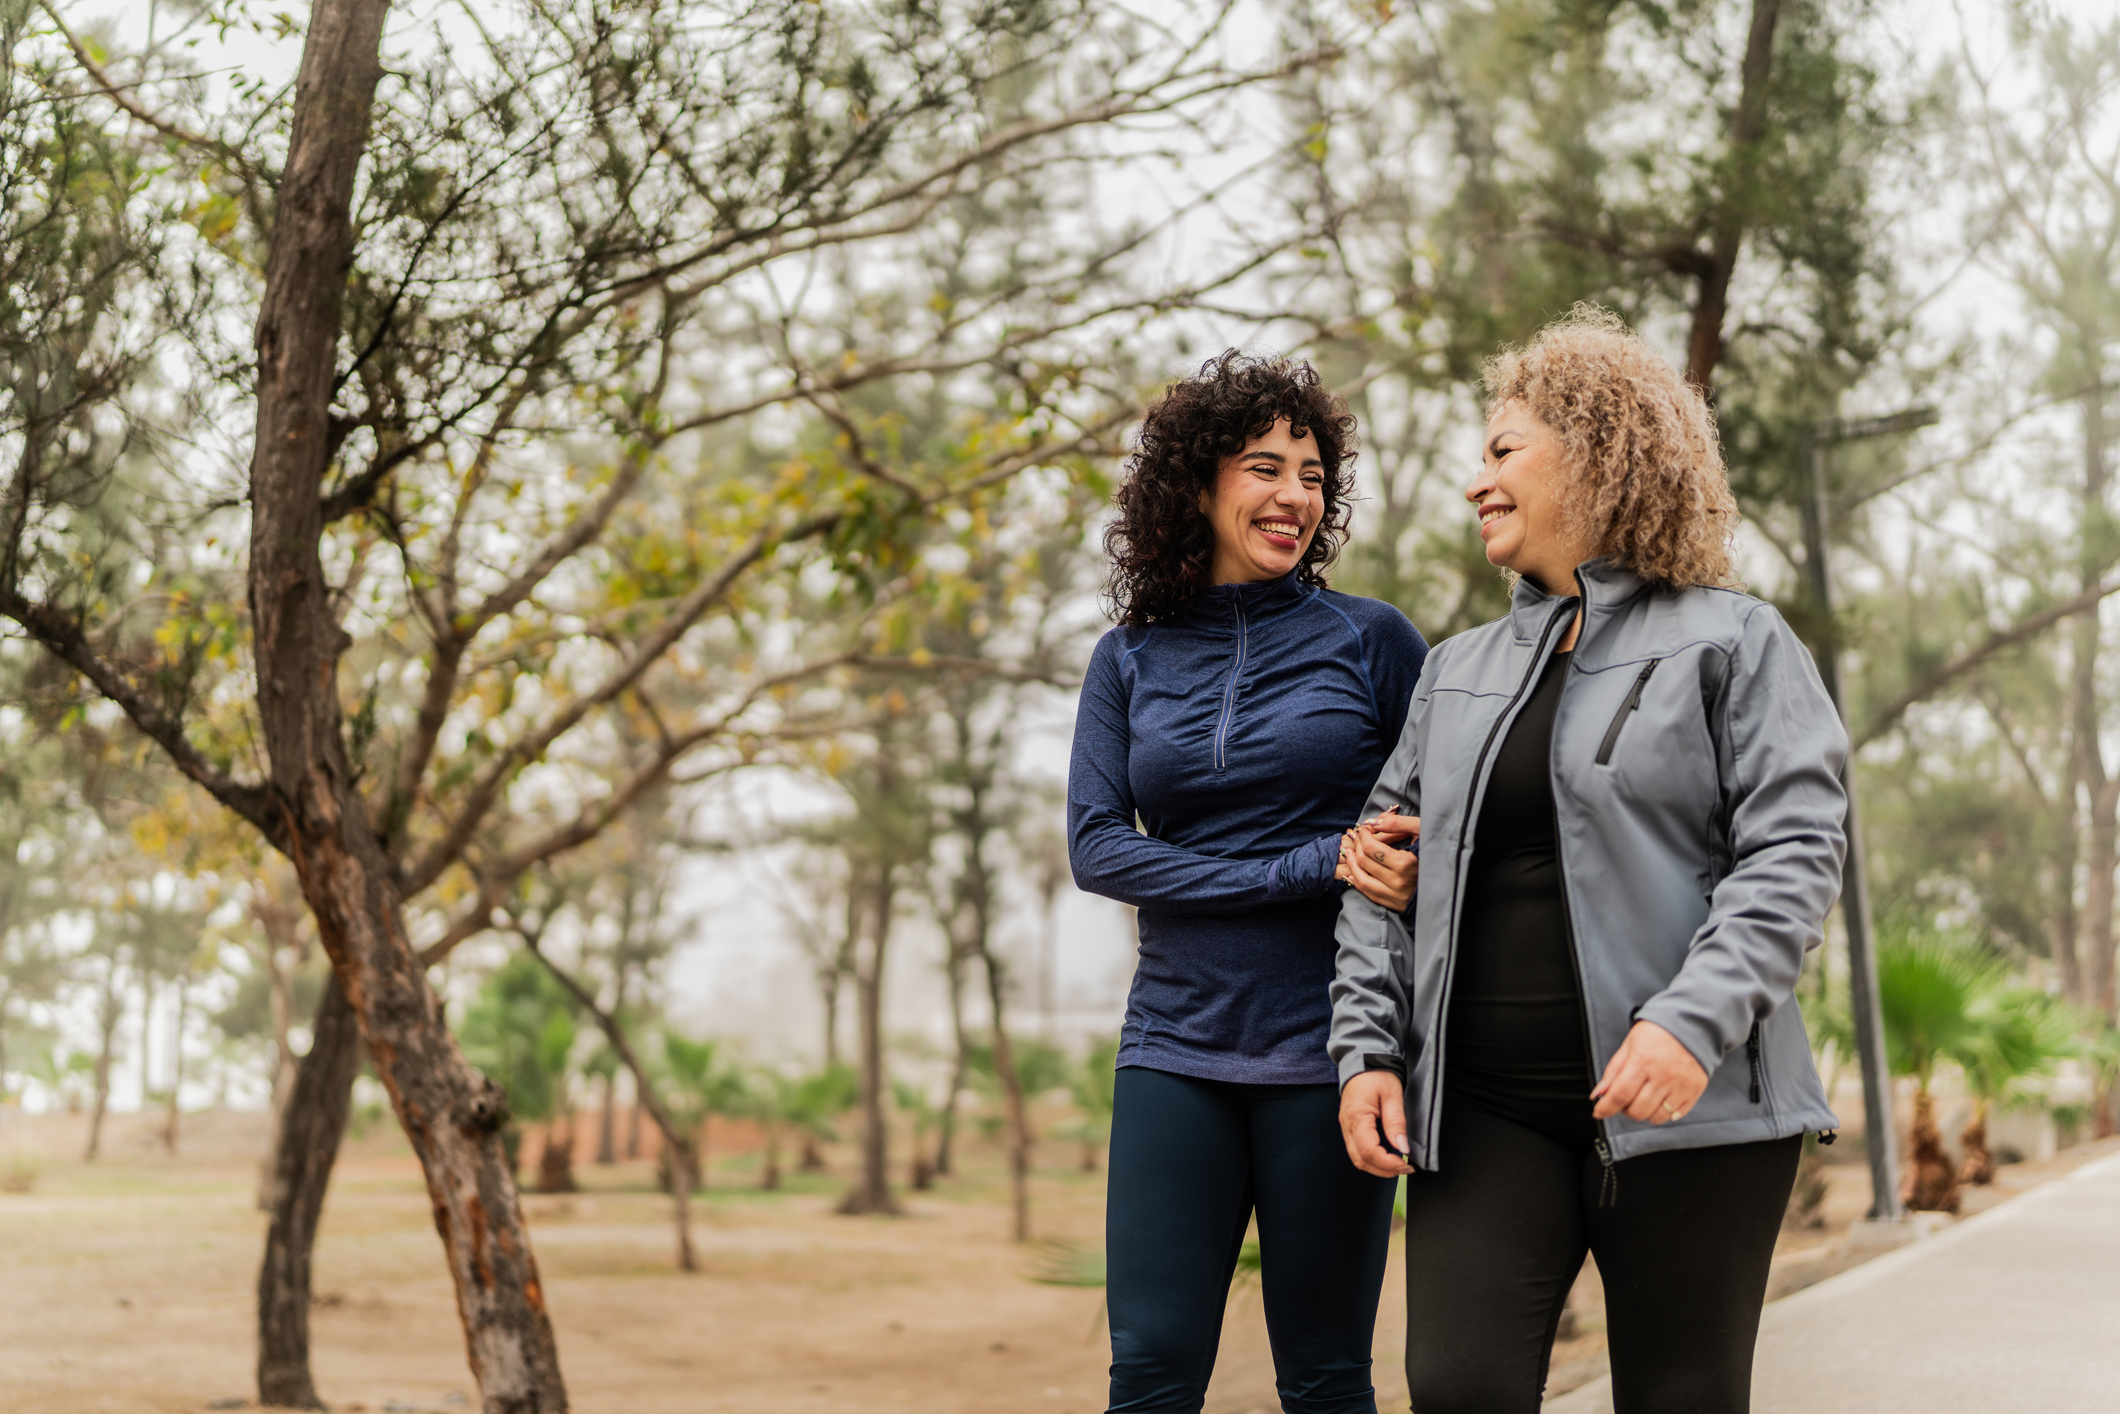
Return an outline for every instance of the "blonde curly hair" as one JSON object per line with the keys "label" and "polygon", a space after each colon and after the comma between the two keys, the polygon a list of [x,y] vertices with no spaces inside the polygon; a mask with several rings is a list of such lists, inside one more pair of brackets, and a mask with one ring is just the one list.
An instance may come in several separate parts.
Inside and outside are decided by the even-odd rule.
{"label": "blonde curly hair", "polygon": [[1505,403],[1519,402],[1559,435],[1566,450],[1567,480],[1561,491],[1568,535],[1578,535],[1650,583],[1675,588],[1706,586],[1739,588],[1731,553],[1739,515],[1727,478],[1712,412],[1699,392],[1666,360],[1607,309],[1579,303],[1570,314],[1546,326],[1526,346],[1502,352],[1484,368],[1488,416]]}

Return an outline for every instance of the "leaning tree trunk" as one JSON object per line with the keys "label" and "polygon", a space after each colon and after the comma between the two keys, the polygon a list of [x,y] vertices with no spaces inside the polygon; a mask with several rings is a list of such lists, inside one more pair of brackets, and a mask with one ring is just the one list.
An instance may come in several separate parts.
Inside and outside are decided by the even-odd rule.
{"label": "leaning tree trunk", "polygon": [[315,1390],[309,1359],[309,1314],[312,1291],[312,1259],[318,1221],[348,1117],[351,1092],[359,1061],[358,1031],[353,1012],[335,978],[328,983],[314,1018],[312,1047],[299,1064],[281,1110],[266,1201],[271,1218],[258,1286],[258,1400],[263,1407],[326,1408]]}
{"label": "leaning tree trunk", "polygon": [[335,665],[351,640],[335,619],[322,562],[323,494],[335,442],[331,410],[342,328],[342,300],[353,252],[351,204],[381,70],[379,54],[388,0],[315,0],[310,12],[271,231],[257,329],[257,413],[252,465],[249,585],[260,727],[270,767],[267,811],[274,843],[292,860],[326,951],[407,1138],[421,1160],[485,1414],[558,1414],[568,1406],[551,1324],[501,1131],[508,1109],[499,1090],[466,1064],[405,930],[396,862],[387,856],[370,820],[343,737]]}
{"label": "leaning tree trunk", "polygon": [[658,1164],[668,1172],[674,1204],[678,1267],[687,1273],[699,1269],[690,1229],[690,1201],[699,1164],[669,1109],[657,1093],[614,1008],[608,1010],[599,1005],[594,995],[541,950],[536,935],[526,932],[522,935],[529,952],[597,1023],[614,1053],[633,1079],[635,1094],[633,1111],[636,1125],[643,1108],[649,1113],[662,1140],[662,1157]]}

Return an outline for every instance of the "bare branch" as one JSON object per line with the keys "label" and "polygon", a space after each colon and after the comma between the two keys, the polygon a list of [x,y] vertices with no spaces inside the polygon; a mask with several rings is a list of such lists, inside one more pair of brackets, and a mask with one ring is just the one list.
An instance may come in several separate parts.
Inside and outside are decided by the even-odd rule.
{"label": "bare branch", "polygon": [[1894,728],[1911,707],[1930,697],[1955,680],[1976,669],[2002,650],[2029,640],[2060,621],[2095,610],[2104,598],[2120,592],[2120,581],[2106,581],[2070,599],[2029,615],[2010,627],[1992,633],[1975,646],[1936,669],[1875,713],[1863,731],[1854,739],[1851,750],[1858,750]]}

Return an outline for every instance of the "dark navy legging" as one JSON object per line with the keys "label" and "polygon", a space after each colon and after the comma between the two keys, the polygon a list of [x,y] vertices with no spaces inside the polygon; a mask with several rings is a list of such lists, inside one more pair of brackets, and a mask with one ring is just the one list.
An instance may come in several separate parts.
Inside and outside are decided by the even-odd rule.
{"label": "dark navy legging", "polygon": [[1252,1215],[1257,1215],[1262,1257],[1262,1293],[1282,1409],[1289,1414],[1375,1414],[1371,1374],[1373,1329],[1388,1245],[1394,1181],[1360,1173],[1349,1161],[1339,1132],[1336,1085],[1241,1085],[1128,1066],[1117,1072],[1107,1207],[1108,1292],[1112,1346],[1110,1414],[1196,1414],[1202,1406],[1214,1364],[1233,1271]]}

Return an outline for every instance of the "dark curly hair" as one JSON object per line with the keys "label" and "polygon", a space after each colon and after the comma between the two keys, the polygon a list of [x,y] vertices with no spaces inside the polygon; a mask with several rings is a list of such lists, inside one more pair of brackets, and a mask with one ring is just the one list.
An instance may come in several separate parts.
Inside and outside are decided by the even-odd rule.
{"label": "dark curly hair", "polygon": [[1232,349],[1204,363],[1196,376],[1174,382],[1147,412],[1115,498],[1118,516],[1105,530],[1104,547],[1113,564],[1105,595],[1112,618],[1122,625],[1143,626],[1167,622],[1181,614],[1209,584],[1214,552],[1213,530],[1200,505],[1201,493],[1213,491],[1221,463],[1285,418],[1295,434],[1315,437],[1324,471],[1323,516],[1296,572],[1301,582],[1323,587],[1327,570],[1346,540],[1356,452],[1356,418],[1307,362],[1279,357],[1252,357]]}

